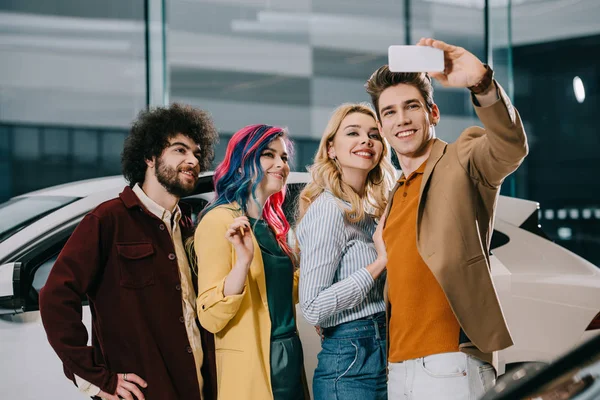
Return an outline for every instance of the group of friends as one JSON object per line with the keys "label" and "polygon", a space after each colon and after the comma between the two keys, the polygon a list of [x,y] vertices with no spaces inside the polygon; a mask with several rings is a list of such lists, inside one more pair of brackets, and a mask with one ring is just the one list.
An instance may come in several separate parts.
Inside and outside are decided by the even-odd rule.
{"label": "group of friends", "polygon": [[[433,73],[396,73],[383,66],[374,72],[365,85],[372,107],[367,103],[342,104],[332,113],[309,171],[311,179],[297,198],[295,224],[292,228],[283,211],[292,145],[287,129],[261,124],[244,127],[230,138],[224,158],[214,171],[214,199],[199,213],[195,227],[189,209],[180,199],[194,192],[200,174],[210,168],[218,133],[206,111],[179,104],[143,111],[133,125],[122,152],[122,169],[128,184],[117,198],[104,202],[83,218],[61,252],[40,295],[40,311],[48,339],[63,364],[65,373],[86,396],[105,399],[299,400],[309,398],[302,347],[297,328],[296,304],[322,339],[312,383],[313,399],[367,400],[372,399],[477,399],[496,382],[496,352],[513,344],[490,274],[489,251],[496,205],[502,181],[519,166],[529,150],[521,120],[500,85],[493,78],[493,70],[465,49],[432,39],[422,39],[418,44],[444,50],[445,71]],[[435,137],[441,114],[433,99],[432,78],[445,86],[470,90],[475,111],[483,126],[466,128],[451,145]],[[91,343],[82,320],[82,300],[88,301],[92,317]],[[397,180],[389,146],[395,151],[402,173]]]}

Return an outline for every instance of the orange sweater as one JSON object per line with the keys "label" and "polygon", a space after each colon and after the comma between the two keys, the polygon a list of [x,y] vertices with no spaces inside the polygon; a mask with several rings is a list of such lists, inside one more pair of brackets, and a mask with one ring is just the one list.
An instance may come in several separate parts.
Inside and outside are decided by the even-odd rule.
{"label": "orange sweater", "polygon": [[388,258],[387,275],[391,308],[391,315],[389,323],[389,352],[388,361],[394,363],[435,354],[458,351],[460,327],[443,291],[417,250],[416,225],[419,193],[426,161],[418,169],[409,176],[400,180],[401,185],[395,193],[392,206],[383,233],[383,237],[386,244]]}

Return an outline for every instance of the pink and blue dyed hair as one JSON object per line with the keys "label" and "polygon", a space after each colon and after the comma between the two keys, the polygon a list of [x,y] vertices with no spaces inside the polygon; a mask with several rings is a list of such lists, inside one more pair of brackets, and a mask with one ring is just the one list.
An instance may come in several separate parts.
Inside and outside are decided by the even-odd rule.
{"label": "pink and blue dyed hair", "polygon": [[[271,142],[280,137],[285,141],[288,153],[292,153],[292,144],[283,128],[266,125],[250,125],[241,129],[232,136],[228,143],[224,159],[216,168],[213,177],[215,192],[215,199],[203,210],[203,215],[218,206],[234,202],[238,203],[243,213],[246,214],[249,201],[257,201],[255,193],[257,188],[264,176],[260,161],[261,155]],[[287,235],[291,226],[283,213],[283,207],[286,191],[285,186],[283,190],[270,196],[263,207],[262,216],[274,232],[277,241],[282,250],[294,260],[293,253],[287,242]]]}

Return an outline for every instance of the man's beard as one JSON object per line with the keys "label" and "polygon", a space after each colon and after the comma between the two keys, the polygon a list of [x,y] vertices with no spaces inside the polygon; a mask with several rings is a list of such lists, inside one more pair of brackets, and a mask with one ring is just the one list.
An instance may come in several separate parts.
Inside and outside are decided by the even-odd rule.
{"label": "man's beard", "polygon": [[157,158],[155,174],[159,183],[171,194],[179,198],[192,194],[195,188],[195,184],[193,184],[188,187],[181,183],[178,176],[179,170],[176,168],[172,168],[162,162],[161,158]]}

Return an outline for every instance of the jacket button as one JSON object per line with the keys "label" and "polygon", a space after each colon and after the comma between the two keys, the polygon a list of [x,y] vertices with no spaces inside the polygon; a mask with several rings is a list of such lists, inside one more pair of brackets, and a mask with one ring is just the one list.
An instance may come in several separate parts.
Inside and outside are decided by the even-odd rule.
{"label": "jacket button", "polygon": [[205,309],[205,305],[202,305],[201,309],[202,307],[203,311]]}
{"label": "jacket button", "polygon": [[175,260],[176,257],[175,254],[171,253],[170,252],[168,256],[169,260]]}
{"label": "jacket button", "polygon": [[183,323],[184,323],[185,320],[183,316],[180,316],[179,319],[180,322]]}
{"label": "jacket button", "polygon": [[191,347],[189,346],[187,346],[186,349],[187,352],[191,354],[193,351]]}
{"label": "jacket button", "polygon": [[165,225],[164,224],[160,224],[159,227],[160,230],[165,230]]}
{"label": "jacket button", "polygon": [[404,192],[403,195],[403,197],[406,197],[407,196],[407,192]]}
{"label": "jacket button", "polygon": [[179,284],[177,284],[175,288],[176,288],[177,291],[180,291],[181,289],[181,285]]}

